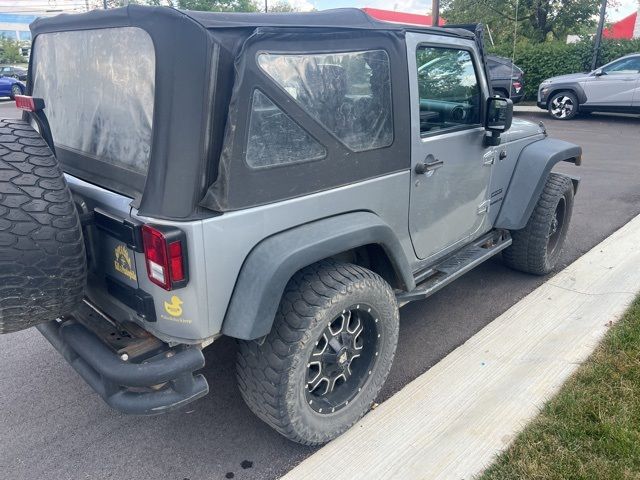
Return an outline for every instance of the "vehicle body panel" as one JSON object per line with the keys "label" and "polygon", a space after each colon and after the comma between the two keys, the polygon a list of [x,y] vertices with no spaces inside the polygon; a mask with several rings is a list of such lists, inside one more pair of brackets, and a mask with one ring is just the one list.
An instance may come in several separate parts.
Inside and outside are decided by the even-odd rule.
{"label": "vehicle body panel", "polygon": [[632,105],[634,97],[638,92],[638,81],[640,78],[640,74],[636,73],[628,73],[630,74],[614,75],[591,76],[582,81],[582,86],[585,92],[587,99],[584,106],[596,106],[600,105],[609,106],[628,106]]}
{"label": "vehicle body panel", "polygon": [[576,145],[557,139],[547,138],[528,144],[518,156],[517,163],[506,193],[506,197],[495,223],[495,227],[513,230],[518,230],[525,227],[545,185],[546,180],[554,165],[561,161],[568,161],[579,165],[581,161],[582,149]]}
{"label": "vehicle body panel", "polygon": [[[487,222],[487,212],[478,215],[478,207],[488,199],[488,189],[492,166],[484,166],[484,155],[491,150],[483,146],[485,131],[482,126],[467,128],[463,130],[443,133],[436,132],[432,135],[421,136],[420,115],[420,104],[414,100],[418,97],[418,69],[416,63],[416,48],[420,45],[460,48],[472,52],[477,73],[483,70],[476,67],[481,64],[473,42],[408,32],[406,39],[410,79],[410,98],[414,99],[411,105],[412,167],[411,200],[409,219],[411,235],[417,256],[422,259],[435,258],[476,236],[485,232],[490,226]],[[443,161],[443,167],[426,174],[416,174],[415,167],[419,162]],[[486,80],[482,74],[476,73],[480,82],[482,97],[487,98],[489,94]]]}

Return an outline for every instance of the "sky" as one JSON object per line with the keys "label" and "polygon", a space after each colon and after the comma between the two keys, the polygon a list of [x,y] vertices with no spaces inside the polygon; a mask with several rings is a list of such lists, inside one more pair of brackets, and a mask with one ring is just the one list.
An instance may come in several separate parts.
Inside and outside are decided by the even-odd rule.
{"label": "sky", "polygon": [[[429,13],[431,6],[431,0],[285,0],[303,11],[315,8],[319,10],[342,7],[369,7],[413,13]],[[42,10],[45,6],[68,9],[81,11],[85,5],[85,0],[0,0],[0,12],[10,12],[31,13]],[[638,0],[614,0],[617,6],[608,8],[608,21],[617,21],[638,10]],[[272,2],[277,0],[268,0]]]}

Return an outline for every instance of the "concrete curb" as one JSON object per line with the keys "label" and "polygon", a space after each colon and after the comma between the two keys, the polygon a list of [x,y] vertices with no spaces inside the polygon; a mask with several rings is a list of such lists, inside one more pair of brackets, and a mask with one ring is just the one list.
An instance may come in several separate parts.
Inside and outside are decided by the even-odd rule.
{"label": "concrete curb", "polygon": [[591,353],[613,322],[617,321],[634,298],[640,283],[640,215],[516,304],[436,365],[371,412],[341,437],[325,446],[283,477],[288,480],[325,478],[344,479],[472,479],[491,463],[495,455],[507,447],[514,437]]}
{"label": "concrete curb", "polygon": [[536,106],[520,106],[516,105],[515,107],[514,105],[514,111],[515,113],[526,112],[544,113],[546,111],[541,109]]}

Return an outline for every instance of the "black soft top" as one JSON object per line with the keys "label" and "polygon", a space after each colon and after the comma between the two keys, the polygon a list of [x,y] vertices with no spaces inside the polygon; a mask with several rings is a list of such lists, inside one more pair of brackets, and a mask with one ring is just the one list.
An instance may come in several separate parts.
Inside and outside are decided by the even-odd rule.
{"label": "black soft top", "polygon": [[33,35],[44,32],[106,27],[123,18],[142,13],[146,15],[156,15],[161,11],[163,16],[171,12],[175,15],[183,15],[194,20],[207,29],[276,27],[351,29],[389,30],[390,31],[414,31],[472,38],[474,34],[462,28],[435,27],[412,25],[380,21],[370,16],[365,12],[356,8],[342,8],[311,12],[273,13],[204,12],[200,11],[179,10],[166,7],[146,7],[135,5],[130,5],[126,7],[107,10],[96,10],[82,14],[62,14],[52,17],[36,19],[31,25]]}
{"label": "black soft top", "polygon": [[[405,33],[411,31],[475,40],[474,32],[464,28],[417,26],[378,21],[359,9],[348,8],[305,13],[236,13],[184,11],[171,8],[131,5],[127,7],[36,19],[31,25],[34,46],[31,62],[37,64],[38,36],[45,33],[124,27],[141,27],[152,39],[156,54],[155,93],[149,170],[146,175],[138,175],[61,147],[55,149],[65,172],[134,198],[133,206],[143,215],[156,218],[181,219],[195,218],[299,196],[410,168],[410,108],[407,89],[408,84]],[[286,93],[257,68],[254,57],[260,47],[284,51],[301,48],[305,51],[334,51],[379,48],[387,51],[390,59],[393,108],[394,140],[389,147],[356,153],[347,151],[304,112],[286,97]],[[249,100],[255,87],[259,89],[286,112],[298,109],[294,119],[306,130],[327,139],[325,145],[329,151],[326,161],[300,164],[260,171],[247,167],[244,156]],[[28,82],[29,95],[33,86],[31,65]],[[44,99],[53,108],[56,99]],[[82,82],[82,72],[78,72],[78,81]]]}

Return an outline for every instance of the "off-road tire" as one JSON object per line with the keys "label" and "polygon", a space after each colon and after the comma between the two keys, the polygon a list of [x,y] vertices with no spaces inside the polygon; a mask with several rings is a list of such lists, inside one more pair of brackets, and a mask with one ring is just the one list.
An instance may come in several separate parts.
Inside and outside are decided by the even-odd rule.
{"label": "off-road tire", "polygon": [[[571,219],[574,196],[573,184],[570,178],[561,174],[551,173],[548,178],[540,197],[525,228],[511,232],[513,241],[512,245],[503,251],[503,258],[506,264],[514,269],[533,274],[544,275],[552,271],[560,257]],[[555,248],[550,251],[549,233],[551,232],[553,220],[556,214],[556,209],[562,200],[564,204],[564,216],[556,242]]]}
{"label": "off-road tire", "polygon": [[86,275],[86,260],[82,233],[78,215],[65,179],[56,159],[42,137],[26,121],[0,118],[0,334],[18,331],[46,321],[52,320],[75,309],[82,301]]}
{"label": "off-road tire", "polygon": [[[394,357],[398,336],[399,314],[394,292],[380,276],[360,266],[330,261],[324,261],[301,270],[290,281],[281,300],[272,330],[263,341],[240,341],[237,363],[237,378],[240,391],[246,403],[256,415],[284,436],[298,443],[309,445],[323,444],[338,436],[350,427],[368,411],[386,379]],[[329,322],[350,306],[361,302],[372,306],[378,313],[377,328],[382,329],[375,362],[360,391],[348,405],[333,414],[320,414],[312,409],[305,398],[307,362],[318,337]]]}
{"label": "off-road tire", "polygon": [[[579,112],[579,101],[577,97],[573,92],[569,91],[561,91],[553,94],[549,99],[547,106],[548,112],[550,116],[554,119],[559,120],[570,120],[576,117]],[[564,99],[571,104],[572,108],[570,112],[562,114],[554,114],[554,103],[556,99]]]}

